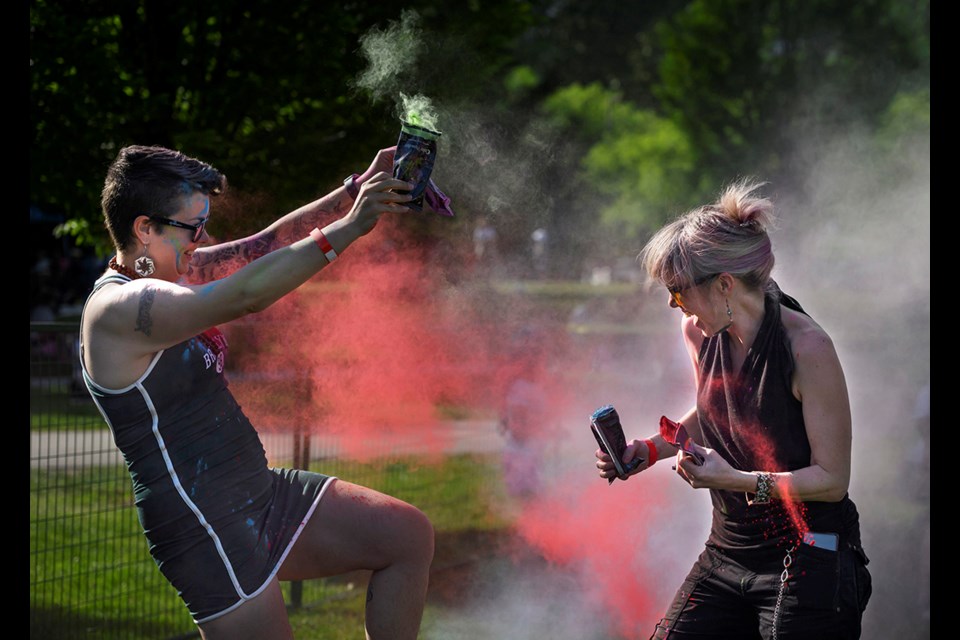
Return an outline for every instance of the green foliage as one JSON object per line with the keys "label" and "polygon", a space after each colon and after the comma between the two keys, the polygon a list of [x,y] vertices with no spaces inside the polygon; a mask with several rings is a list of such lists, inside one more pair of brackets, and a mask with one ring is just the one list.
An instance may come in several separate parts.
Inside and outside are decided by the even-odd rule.
{"label": "green foliage", "polygon": [[536,71],[531,67],[527,65],[518,65],[508,72],[504,79],[504,84],[509,96],[514,97],[524,96],[540,84],[541,80]]}
{"label": "green foliage", "polygon": [[[538,130],[539,114],[547,112],[558,158],[543,173],[553,202],[544,212],[554,238],[585,237],[601,222],[608,233],[631,238],[711,194],[735,176],[757,175],[787,189],[798,170],[795,142],[853,126],[865,126],[887,144],[922,123],[922,107],[912,104],[929,86],[929,0],[870,0],[848,4],[822,0],[667,0],[656,4],[589,0],[573,3],[513,0],[459,3],[424,0],[397,7],[382,3],[352,3],[348,11],[336,4],[289,0],[212,0],[201,5],[178,3],[160,6],[147,1],[63,3],[33,0],[30,11],[30,203],[68,218],[57,232],[82,244],[108,245],[99,214],[99,191],[106,166],[126,143],[163,144],[207,160],[225,172],[241,202],[233,218],[214,217],[211,233],[230,238],[258,229],[281,214],[338,185],[343,176],[366,167],[375,150],[392,143],[398,134],[396,94],[423,95],[443,105],[441,115],[469,119],[476,113],[494,114],[505,131]],[[371,67],[361,48],[366,34],[381,33],[384,54],[393,55],[404,40],[391,41],[390,24],[416,28],[417,41],[404,62],[372,87],[361,82]],[[445,149],[467,156],[477,151],[467,123],[458,121],[444,134]],[[455,205],[467,216],[481,208],[475,186],[450,178]],[[572,180],[560,164],[573,157],[579,172]],[[460,217],[444,227],[446,233],[463,233]],[[457,173],[478,175],[465,158]]]}
{"label": "green foliage", "polygon": [[876,136],[879,143],[888,148],[900,141],[922,135],[929,135],[930,125],[930,92],[928,87],[913,91],[901,91],[894,96],[886,110],[882,113],[879,119],[879,125]]}
{"label": "green foliage", "polygon": [[[395,142],[399,129],[391,98],[379,100],[356,83],[368,62],[358,52],[360,35],[399,17],[399,9],[384,3],[356,3],[347,10],[334,3],[317,3],[306,0],[213,0],[200,4],[156,4],[149,1],[64,3],[36,0],[30,6],[31,202],[46,210],[64,214],[71,223],[61,229],[84,243],[99,243],[107,253],[109,241],[100,221],[99,194],[106,166],[126,144],[161,144],[208,161],[228,175],[234,193],[257,198],[257,206],[237,214],[242,220],[213,220],[210,232],[222,236],[219,226],[226,221],[232,233],[253,232],[289,210],[339,185],[343,175],[366,168],[376,151]],[[504,0],[491,3],[420,2],[405,9],[421,11],[425,51],[401,81],[407,93],[418,92],[440,99],[457,99],[468,91],[481,92],[507,60],[507,44],[531,21],[528,2]],[[455,71],[471,67],[470,75]]]}
{"label": "green foliage", "polygon": [[92,229],[90,220],[81,218],[71,218],[60,224],[55,227],[53,233],[57,238],[71,237],[77,246],[90,246],[96,248],[101,255],[106,255],[106,246],[102,241],[103,239]]}
{"label": "green foliage", "polygon": [[929,34],[928,3],[909,0],[873,0],[869,2],[838,3],[827,0],[788,0],[772,3],[761,0],[694,0],[655,28],[662,52],[658,80],[652,88],[666,114],[680,125],[700,152],[700,169],[718,184],[736,175],[759,174],[774,180],[795,170],[790,161],[793,144],[826,127],[844,128],[863,122],[872,127],[903,81],[928,82]]}
{"label": "green foliage", "polygon": [[584,179],[599,192],[610,197],[610,203],[602,209],[600,220],[633,238],[642,230],[656,228],[697,195],[695,170],[697,155],[686,133],[675,123],[657,115],[650,109],[639,109],[622,98],[621,94],[593,83],[589,85],[574,84],[559,90],[544,101],[544,110],[556,125],[575,132],[583,139],[591,142],[581,161]]}

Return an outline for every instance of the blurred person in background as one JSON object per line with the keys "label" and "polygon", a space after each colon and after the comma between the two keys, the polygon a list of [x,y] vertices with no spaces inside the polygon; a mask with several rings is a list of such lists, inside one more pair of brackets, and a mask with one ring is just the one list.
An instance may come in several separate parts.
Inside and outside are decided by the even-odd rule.
{"label": "blurred person in background", "polygon": [[[691,436],[687,452],[675,445],[670,430],[629,442],[622,461],[645,460],[624,479],[645,471],[659,459],[676,454],[673,470],[690,488],[710,491],[713,522],[703,550],[650,637],[675,639],[859,639],[862,614],[873,591],[867,557],[861,546],[859,514],[848,493],[851,463],[851,411],[843,370],[830,336],[771,278],[774,256],[768,231],[773,221],[773,202],[757,194],[762,184],[740,181],[727,187],[716,202],[696,208],[663,227],[646,244],[639,257],[652,281],[666,286],[670,306],[682,312],[679,326],[693,369],[697,401],[678,421]],[[601,478],[617,475],[612,459],[599,448],[595,453]]]}

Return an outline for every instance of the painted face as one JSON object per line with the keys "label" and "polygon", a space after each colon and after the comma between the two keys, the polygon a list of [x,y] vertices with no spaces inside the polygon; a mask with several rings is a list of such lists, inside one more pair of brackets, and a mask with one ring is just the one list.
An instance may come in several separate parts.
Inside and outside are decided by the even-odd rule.
{"label": "painted face", "polygon": [[[199,192],[194,192],[183,199],[181,207],[176,214],[168,218],[154,221],[168,227],[163,234],[158,234],[155,242],[158,246],[152,248],[151,254],[159,261],[158,269],[167,272],[160,276],[174,281],[187,273],[193,253],[208,237],[205,226],[209,218],[209,197]],[[162,252],[163,256],[161,260],[157,252]]]}

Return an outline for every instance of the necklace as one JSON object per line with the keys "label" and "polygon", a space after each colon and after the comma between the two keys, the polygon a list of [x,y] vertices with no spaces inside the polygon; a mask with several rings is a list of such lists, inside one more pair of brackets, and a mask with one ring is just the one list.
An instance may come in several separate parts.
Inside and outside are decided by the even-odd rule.
{"label": "necklace", "polygon": [[141,276],[131,269],[122,265],[117,262],[116,256],[112,256],[109,261],[108,266],[119,273],[132,279],[139,279]]}

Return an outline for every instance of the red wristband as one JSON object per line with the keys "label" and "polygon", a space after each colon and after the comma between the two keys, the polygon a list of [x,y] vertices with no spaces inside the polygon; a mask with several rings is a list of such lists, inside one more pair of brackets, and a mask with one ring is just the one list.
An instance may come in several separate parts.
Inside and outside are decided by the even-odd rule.
{"label": "red wristband", "polygon": [[321,230],[318,228],[314,228],[310,233],[311,238],[314,240],[324,254],[329,263],[330,262],[337,258],[337,254],[328,240]]}
{"label": "red wristband", "polygon": [[656,447],[652,440],[648,439],[644,440],[645,445],[646,443],[647,449],[648,458],[647,468],[652,467],[658,459],[658,452]]}

